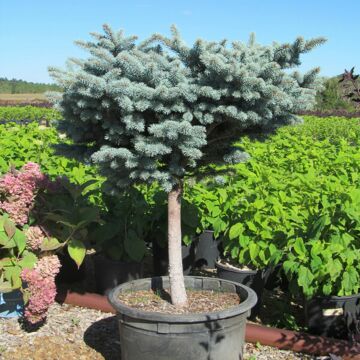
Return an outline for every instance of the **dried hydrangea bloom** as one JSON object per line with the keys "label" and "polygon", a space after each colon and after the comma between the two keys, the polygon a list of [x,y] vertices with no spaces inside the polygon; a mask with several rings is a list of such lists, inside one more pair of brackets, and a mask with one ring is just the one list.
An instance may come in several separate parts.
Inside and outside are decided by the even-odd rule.
{"label": "dried hydrangea bloom", "polygon": [[41,173],[39,164],[30,162],[25,164],[20,171],[13,170],[6,174],[0,178],[0,195],[3,199],[0,203],[0,209],[8,213],[11,219],[18,225],[22,226],[28,222],[29,213],[34,205],[34,200],[37,193],[40,188],[47,188],[51,186],[51,182],[47,176]]}
{"label": "dried hydrangea bloom", "polygon": [[59,259],[57,255],[48,255],[50,256],[45,256],[39,259],[35,267],[35,270],[38,271],[41,276],[45,278],[55,278],[55,277],[59,272],[61,265]]}
{"label": "dried hydrangea bloom", "polygon": [[45,278],[35,269],[24,269],[21,274],[22,280],[26,282],[28,286],[25,291],[29,292],[29,300],[26,305],[25,312],[25,316],[26,320],[33,324],[35,324],[45,319],[48,311],[49,307],[54,303],[56,294],[56,287],[54,278],[46,277]]}
{"label": "dried hydrangea bloom", "polygon": [[31,250],[35,251],[40,249],[40,247],[43,242],[45,238],[45,234],[39,226],[30,226],[26,231],[25,229],[25,234],[27,241],[26,240],[27,247]]}
{"label": "dried hydrangea bloom", "polygon": [[21,278],[27,284],[27,288],[25,290],[30,297],[25,309],[25,317],[30,323],[35,324],[45,319],[49,308],[55,301],[56,292],[55,277],[59,271],[61,266],[59,258],[55,255],[41,257],[33,269],[24,269],[21,274]]}

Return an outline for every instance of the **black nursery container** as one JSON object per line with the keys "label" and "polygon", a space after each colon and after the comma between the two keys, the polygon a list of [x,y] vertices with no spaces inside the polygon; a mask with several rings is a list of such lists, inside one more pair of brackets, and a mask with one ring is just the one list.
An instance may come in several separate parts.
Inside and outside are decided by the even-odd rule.
{"label": "black nursery container", "polygon": [[283,269],[283,263],[279,263],[273,267],[269,267],[267,271],[266,270],[265,281],[265,287],[266,289],[271,291],[278,287],[283,291],[286,292],[290,291],[289,290],[289,283]]}
{"label": "black nursery container", "polygon": [[93,256],[94,266],[94,270],[96,287],[96,291],[101,294],[108,294],[112,289],[118,285],[132,280],[139,279],[143,277],[143,264],[135,262],[127,262],[115,260],[110,259],[101,254],[97,254]]}
{"label": "black nursery container", "polygon": [[217,274],[219,278],[223,279],[228,280],[242,284],[254,290],[257,296],[258,300],[256,305],[253,309],[251,315],[252,318],[256,317],[260,311],[261,305],[261,301],[268,272],[268,269],[264,270],[246,270],[238,269],[224,265],[216,261],[215,265],[217,270]]}
{"label": "black nursery container", "polygon": [[169,288],[169,277],[160,277],[133,281],[116,287],[109,295],[109,301],[117,311],[118,316],[121,352],[121,359],[126,360],[235,360],[243,359],[243,350],[245,334],[246,319],[256,302],[256,295],[254,291],[240,284],[220,279],[194,276],[195,277],[185,277],[185,285],[187,289],[220,291],[238,293],[241,300],[239,305],[218,312],[193,314],[168,314],[157,312],[146,312],[142,310],[129,307],[121,303],[118,298],[122,292],[141,290],[160,290]]}
{"label": "black nursery container", "polygon": [[360,335],[360,294],[340,297],[336,296],[326,297],[316,297],[305,302],[305,316],[306,324],[310,332],[317,335],[345,339],[350,339],[355,335]]}
{"label": "black nursery container", "polygon": [[215,263],[220,254],[219,248],[220,246],[220,241],[214,237],[214,232],[209,230],[205,230],[199,237],[196,242],[195,261],[195,268],[215,269]]}
{"label": "black nursery container", "polygon": [[[168,274],[168,246],[160,246],[156,240],[152,240],[153,264],[153,270],[155,276],[163,276]],[[189,275],[194,265],[195,257],[195,245],[193,242],[187,246],[183,244],[182,247],[183,271],[184,275]]]}
{"label": "black nursery container", "polygon": [[86,262],[84,261],[79,268],[77,266],[75,262],[68,253],[66,248],[63,253],[58,254],[59,259],[61,264],[60,270],[56,277],[56,283],[61,284],[72,284],[81,282],[85,280],[86,276]]}

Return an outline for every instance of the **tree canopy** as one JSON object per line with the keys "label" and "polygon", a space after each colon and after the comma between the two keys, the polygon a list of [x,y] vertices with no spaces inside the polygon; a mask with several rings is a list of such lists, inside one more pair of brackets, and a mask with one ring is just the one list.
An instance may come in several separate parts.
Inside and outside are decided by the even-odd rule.
{"label": "tree canopy", "polygon": [[69,134],[77,146],[84,144],[91,150],[91,158],[107,178],[108,188],[112,193],[132,183],[157,181],[169,193],[186,174],[210,163],[223,162],[238,162],[247,158],[246,154],[231,145],[242,136],[250,132],[266,132],[278,126],[297,123],[301,120],[294,115],[297,111],[310,109],[315,102],[318,68],[312,70],[303,75],[297,72],[291,73],[287,70],[300,64],[300,56],[324,42],[323,38],[312,39],[307,41],[300,37],[292,43],[265,45],[257,44],[252,34],[248,43],[220,41],[211,42],[199,39],[191,46],[186,45],[176,28],[172,27],[172,37],[155,34],[140,43],[135,36],[126,37],[122,31],[113,31],[109,26],[103,25],[104,33],[92,33],[93,41],[77,41],[79,45],[88,51],[90,56],[84,60],[70,59],[66,69],[49,68],[51,75],[64,92],[53,99],[65,118],[59,122],[59,128]]}

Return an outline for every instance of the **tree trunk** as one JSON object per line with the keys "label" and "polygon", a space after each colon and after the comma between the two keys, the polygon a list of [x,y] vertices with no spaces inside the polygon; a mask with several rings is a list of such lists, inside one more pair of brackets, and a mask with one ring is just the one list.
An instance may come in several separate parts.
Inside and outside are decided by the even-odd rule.
{"label": "tree trunk", "polygon": [[174,187],[168,195],[168,240],[169,262],[169,273],[171,297],[172,304],[179,307],[183,307],[187,305],[187,298],[184,281],[182,259],[182,253],[181,248],[182,244],[181,225],[181,205],[182,187],[179,185]]}

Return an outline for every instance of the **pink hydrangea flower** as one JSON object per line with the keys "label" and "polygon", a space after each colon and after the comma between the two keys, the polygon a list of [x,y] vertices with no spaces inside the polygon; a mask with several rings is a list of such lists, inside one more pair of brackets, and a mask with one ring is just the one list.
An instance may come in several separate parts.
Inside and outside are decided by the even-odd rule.
{"label": "pink hydrangea flower", "polygon": [[31,226],[26,230],[25,231],[25,235],[27,239],[26,244],[27,242],[27,247],[31,250],[35,251],[40,249],[40,247],[46,237],[42,230],[39,226]]}
{"label": "pink hydrangea flower", "polygon": [[30,294],[28,302],[25,309],[25,317],[30,323],[35,324],[45,319],[48,311],[49,307],[54,303],[56,294],[56,287],[55,282],[53,278],[46,277],[44,278],[39,272],[34,269],[24,269],[21,274],[22,280],[27,282],[28,287],[26,290]]}
{"label": "pink hydrangea flower", "polygon": [[38,190],[41,188],[46,188],[50,186],[51,182],[47,176],[41,173],[39,164],[30,162],[25,164],[20,171],[13,170],[3,176],[0,180],[0,194],[3,200],[0,203],[0,209],[8,213],[10,217],[16,224],[21,226],[28,222],[29,211],[30,211],[34,204],[34,200]]}
{"label": "pink hydrangea flower", "polygon": [[24,269],[21,274],[22,280],[26,282],[27,286],[26,290],[29,295],[29,299],[25,309],[25,317],[30,323],[35,324],[45,319],[49,308],[55,302],[56,292],[55,277],[58,273],[60,269],[60,261],[56,255],[51,255],[49,256],[45,256],[41,258],[33,269]]}
{"label": "pink hydrangea flower", "polygon": [[59,259],[57,255],[48,255],[50,256],[45,256],[39,259],[35,267],[35,269],[42,277],[47,278],[51,278],[55,279],[55,277],[59,272],[61,265]]}

